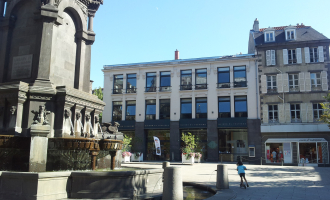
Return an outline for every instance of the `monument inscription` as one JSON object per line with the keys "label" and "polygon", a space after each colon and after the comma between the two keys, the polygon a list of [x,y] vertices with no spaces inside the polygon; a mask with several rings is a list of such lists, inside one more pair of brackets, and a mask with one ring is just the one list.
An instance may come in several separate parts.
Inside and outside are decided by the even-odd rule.
{"label": "monument inscription", "polygon": [[33,55],[31,54],[29,55],[17,56],[13,57],[13,61],[11,77],[13,79],[30,78],[31,74],[32,67],[32,63]]}

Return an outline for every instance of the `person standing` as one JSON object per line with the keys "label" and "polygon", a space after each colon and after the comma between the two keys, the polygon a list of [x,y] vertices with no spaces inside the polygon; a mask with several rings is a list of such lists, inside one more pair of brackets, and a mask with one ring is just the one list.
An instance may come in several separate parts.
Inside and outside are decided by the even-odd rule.
{"label": "person standing", "polygon": [[276,163],[276,156],[277,154],[275,150],[273,150],[272,154],[274,163]]}

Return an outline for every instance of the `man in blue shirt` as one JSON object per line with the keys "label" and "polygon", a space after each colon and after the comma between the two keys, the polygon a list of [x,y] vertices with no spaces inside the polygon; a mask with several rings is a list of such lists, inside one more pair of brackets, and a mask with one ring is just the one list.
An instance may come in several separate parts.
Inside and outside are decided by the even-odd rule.
{"label": "man in blue shirt", "polygon": [[245,170],[247,170],[247,169],[240,160],[237,165],[238,165],[237,168],[238,174],[240,175],[241,181],[241,187],[243,184],[243,177],[246,183],[247,187],[249,187],[249,186],[245,177]]}

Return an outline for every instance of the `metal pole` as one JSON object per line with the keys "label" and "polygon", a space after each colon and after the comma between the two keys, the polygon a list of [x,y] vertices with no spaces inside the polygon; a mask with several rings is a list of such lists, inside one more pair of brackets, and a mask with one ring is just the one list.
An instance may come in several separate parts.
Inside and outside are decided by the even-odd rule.
{"label": "metal pole", "polygon": [[262,156],[261,158],[260,162],[261,160],[261,166],[262,164]]}
{"label": "metal pole", "polygon": [[283,159],[282,161],[282,167],[283,165]]}
{"label": "metal pole", "polygon": [[222,163],[222,153],[221,155],[221,165]]}

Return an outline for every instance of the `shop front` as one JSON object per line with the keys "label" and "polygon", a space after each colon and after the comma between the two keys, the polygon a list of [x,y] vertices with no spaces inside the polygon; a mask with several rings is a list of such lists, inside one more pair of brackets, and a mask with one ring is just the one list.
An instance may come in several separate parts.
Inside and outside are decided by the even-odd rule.
{"label": "shop front", "polygon": [[[147,145],[146,150],[147,155],[146,156],[146,160],[151,161],[153,160],[166,161],[164,160],[169,161],[170,159],[170,130],[146,130],[147,143],[145,144]],[[157,155],[156,152],[156,150],[154,142],[154,136],[158,137],[160,141],[161,151],[161,155]]]}
{"label": "shop front", "polygon": [[219,159],[220,161],[229,162],[235,162],[239,160],[245,161],[245,159],[243,159],[249,157],[248,150],[248,134],[247,129],[218,129],[219,147]]}
{"label": "shop front", "polygon": [[[195,136],[195,140],[197,147],[196,145],[195,151],[201,153],[202,155],[201,161],[206,161],[207,157],[207,129],[183,129],[185,130],[181,130],[180,139],[182,135],[183,134],[187,134],[188,132]],[[180,143],[181,148],[185,145],[181,139],[181,145]]]}
{"label": "shop front", "polygon": [[282,159],[284,163],[302,163],[306,164],[310,163],[319,164],[329,164],[329,158],[328,141],[323,138],[268,138],[265,143],[265,151],[266,163],[282,163]]}

